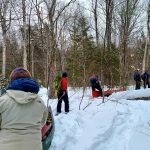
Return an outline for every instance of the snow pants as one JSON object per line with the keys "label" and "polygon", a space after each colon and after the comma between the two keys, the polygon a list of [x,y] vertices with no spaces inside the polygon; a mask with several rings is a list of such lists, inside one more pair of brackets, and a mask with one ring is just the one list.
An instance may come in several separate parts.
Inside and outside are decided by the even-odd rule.
{"label": "snow pants", "polygon": [[67,90],[63,96],[63,91],[59,91],[58,93],[58,97],[57,110],[58,113],[61,113],[61,105],[63,100],[65,104],[65,112],[69,112],[69,100]]}
{"label": "snow pants", "polygon": [[92,87],[92,91],[98,90],[100,93],[101,96],[102,94],[102,89],[100,85],[95,85],[93,86]]}
{"label": "snow pants", "polygon": [[140,81],[136,81],[136,85],[135,90],[136,90],[140,89],[141,85],[141,82]]}
{"label": "snow pants", "polygon": [[147,85],[149,89],[150,88],[150,84],[149,80],[143,80],[144,84],[144,87],[145,89]]}

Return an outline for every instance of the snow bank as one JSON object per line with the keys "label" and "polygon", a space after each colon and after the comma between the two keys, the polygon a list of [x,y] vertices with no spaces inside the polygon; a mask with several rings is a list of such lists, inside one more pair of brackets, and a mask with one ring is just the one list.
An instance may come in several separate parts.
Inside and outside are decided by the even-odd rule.
{"label": "snow bank", "polygon": [[[143,97],[150,96],[150,89],[130,90],[123,92],[114,93],[109,97],[105,97],[105,103],[102,103],[102,98],[92,98],[91,93],[91,88],[87,89],[81,105],[81,109],[79,111],[79,106],[83,92],[82,89],[73,90],[70,88],[68,92],[69,94],[70,108],[70,112],[67,114],[64,113],[64,103],[62,106],[62,112],[59,116],[54,116],[55,122],[55,132],[52,144],[49,150],[149,150],[150,148],[150,101],[130,101],[126,99],[134,99],[137,97]],[[57,100],[53,99],[54,100],[49,100],[49,104],[52,108],[53,114],[57,113],[56,112]],[[46,89],[41,89],[39,94],[47,105],[47,93]]]}

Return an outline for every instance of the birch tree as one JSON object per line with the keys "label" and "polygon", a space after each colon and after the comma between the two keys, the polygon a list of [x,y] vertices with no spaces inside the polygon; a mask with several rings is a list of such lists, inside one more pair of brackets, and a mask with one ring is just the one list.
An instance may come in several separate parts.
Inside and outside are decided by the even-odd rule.
{"label": "birch tree", "polygon": [[27,68],[27,56],[26,43],[26,0],[22,0],[22,7],[23,21],[23,44],[22,42],[23,46],[23,64],[24,68]]}
{"label": "birch tree", "polygon": [[2,1],[4,0],[0,1],[0,20],[2,31],[3,42],[2,47],[3,51],[2,52],[2,76],[5,77],[6,75],[6,45],[7,35],[7,31],[9,28],[9,26],[10,24],[6,22],[11,21],[8,19],[7,21],[7,13],[9,2],[9,0],[6,0]]}

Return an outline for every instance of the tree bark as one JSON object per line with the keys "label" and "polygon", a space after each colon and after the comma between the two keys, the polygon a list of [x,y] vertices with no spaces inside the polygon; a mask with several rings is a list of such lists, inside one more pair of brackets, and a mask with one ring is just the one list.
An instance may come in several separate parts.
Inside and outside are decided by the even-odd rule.
{"label": "tree bark", "polygon": [[150,0],[149,1],[147,11],[147,34],[145,46],[143,59],[142,68],[142,73],[144,73],[148,66],[146,66],[147,63],[149,59],[149,55],[148,50],[150,43],[149,44],[150,38]]}
{"label": "tree bark", "polygon": [[107,47],[110,52],[111,50],[111,40],[112,26],[112,18],[114,6],[114,0],[106,0],[105,4],[106,2],[106,27],[105,31],[104,46],[105,50],[106,48]]}
{"label": "tree bark", "polygon": [[26,5],[25,1],[27,0],[22,0],[22,5],[23,19],[23,67],[27,69],[27,56],[26,43]]}
{"label": "tree bark", "polygon": [[7,23],[6,25],[7,19],[6,21],[7,12],[9,1],[10,0],[5,0],[7,1],[2,2],[4,3],[0,2],[0,18],[2,30],[3,43],[2,44],[2,73],[3,79],[6,75],[6,48],[7,34]]}
{"label": "tree bark", "polygon": [[[133,15],[135,15],[134,12],[136,11],[138,3],[139,0],[131,1],[133,0],[126,0],[122,7],[121,8],[120,19],[121,17],[120,34],[120,50],[121,48],[120,57],[121,74],[121,82],[127,82],[128,76],[129,78],[128,69],[128,61],[129,53],[128,49],[129,39],[134,28],[135,24],[137,18]],[[135,20],[131,20],[133,19],[134,16],[135,18]]]}

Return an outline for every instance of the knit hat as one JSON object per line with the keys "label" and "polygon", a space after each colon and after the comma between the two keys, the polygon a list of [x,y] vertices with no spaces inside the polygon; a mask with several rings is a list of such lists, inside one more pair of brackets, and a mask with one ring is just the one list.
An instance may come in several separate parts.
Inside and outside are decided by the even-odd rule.
{"label": "knit hat", "polygon": [[31,78],[31,74],[30,73],[27,69],[21,68],[16,68],[11,72],[10,77],[10,79],[11,81],[15,80],[19,78]]}
{"label": "knit hat", "polygon": [[63,76],[64,78],[68,76],[67,73],[68,72],[63,72],[62,74],[62,78]]}

